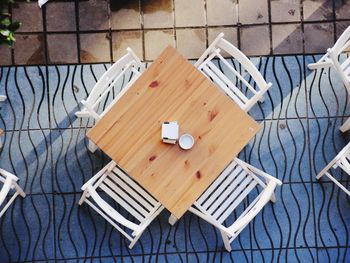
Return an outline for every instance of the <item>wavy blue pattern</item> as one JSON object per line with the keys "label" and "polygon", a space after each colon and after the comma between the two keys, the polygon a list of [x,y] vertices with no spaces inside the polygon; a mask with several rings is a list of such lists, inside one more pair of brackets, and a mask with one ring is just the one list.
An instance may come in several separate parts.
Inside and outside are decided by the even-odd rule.
{"label": "wavy blue pattern", "polygon": [[[341,134],[339,127],[350,113],[346,91],[333,69],[313,72],[307,69],[307,64],[317,60],[319,56],[278,56],[251,59],[267,80],[274,84],[265,97],[265,102],[253,108],[249,113],[261,123],[261,130],[240,154],[241,158],[277,177],[285,183],[276,191],[277,203],[269,204],[237,238],[232,244],[233,250],[229,253],[225,251],[218,230],[188,212],[173,228],[167,223],[169,212],[164,212],[152,223],[132,250],[127,249],[128,242],[103,219],[87,206],[78,207],[77,203],[80,197],[82,184],[106,164],[109,158],[99,151],[93,154],[88,151],[85,136],[94,121],[77,119],[74,114],[81,106],[79,102],[86,97],[98,79],[110,65],[103,64],[36,67],[22,67],[0,68],[0,94],[6,94],[10,99],[0,106],[0,127],[5,130],[5,145],[0,151],[0,166],[18,175],[20,184],[28,195],[24,200],[18,198],[0,221],[0,262],[206,262],[343,262],[348,260],[350,244],[350,199],[326,178],[318,182],[314,176],[324,167],[349,140],[349,133]],[[345,186],[350,187],[350,181],[347,175],[338,172],[337,176]]]}

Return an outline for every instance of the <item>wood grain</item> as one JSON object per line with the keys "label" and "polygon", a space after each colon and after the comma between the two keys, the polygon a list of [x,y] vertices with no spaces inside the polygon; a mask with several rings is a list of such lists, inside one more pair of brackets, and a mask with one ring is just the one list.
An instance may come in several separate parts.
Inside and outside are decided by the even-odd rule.
{"label": "wood grain", "polygon": [[[191,205],[215,179],[220,173],[258,131],[259,125],[227,96],[184,58],[173,47],[168,47],[150,67],[133,85],[128,91],[98,123],[87,134],[88,138],[115,161],[131,176],[178,218],[182,216]],[[194,137],[195,143],[193,148],[187,151],[183,150],[177,145],[164,144],[161,140],[161,125],[163,121],[177,121],[180,126],[180,134],[189,133]]]}

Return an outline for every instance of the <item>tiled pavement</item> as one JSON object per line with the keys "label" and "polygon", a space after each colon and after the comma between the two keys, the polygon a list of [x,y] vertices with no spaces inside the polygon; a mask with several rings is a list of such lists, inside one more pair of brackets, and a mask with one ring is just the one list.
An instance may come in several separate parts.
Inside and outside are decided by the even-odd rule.
{"label": "tiled pavement", "polygon": [[173,45],[188,58],[198,58],[219,32],[224,32],[229,40],[240,48],[246,55],[299,54],[314,54],[324,52],[350,23],[350,0],[209,0],[50,0],[42,10],[38,8],[36,1],[28,2],[21,0],[9,9],[15,19],[23,23],[17,35],[17,42],[13,50],[0,46],[0,65],[26,65],[90,63],[115,61],[124,53],[127,46],[131,47],[143,61],[152,61],[166,45]]}
{"label": "tiled pavement", "polygon": [[[319,57],[311,56],[274,56],[276,57],[251,58],[267,80],[273,83],[264,103],[254,107],[249,113],[263,125],[260,131],[239,156],[282,180],[284,185],[277,189],[277,202],[266,207],[232,244],[233,250],[230,254],[224,250],[221,238],[215,229],[195,216],[187,214],[172,228],[167,222],[168,212],[163,212],[147,230],[132,250],[128,250],[126,240],[98,215],[86,206],[79,207],[77,203],[81,193],[80,186],[106,163],[108,158],[98,151],[94,154],[88,153],[85,133],[92,123],[76,119],[73,114],[78,108],[78,102],[85,97],[109,65],[81,65],[37,67],[4,67],[0,69],[0,94],[6,94],[9,99],[1,108],[0,126],[6,128],[5,144],[0,154],[0,166],[17,174],[20,179],[19,183],[28,195],[25,199],[17,199],[0,221],[0,262],[34,261],[55,262],[78,262],[82,261],[105,262],[232,262],[343,262],[348,260],[350,245],[350,206],[349,197],[328,180],[316,181],[315,175],[348,141],[348,134],[343,134],[337,129],[350,113],[347,103],[346,90],[333,70],[311,72],[305,66]],[[346,186],[350,183],[343,174],[338,175]]]}

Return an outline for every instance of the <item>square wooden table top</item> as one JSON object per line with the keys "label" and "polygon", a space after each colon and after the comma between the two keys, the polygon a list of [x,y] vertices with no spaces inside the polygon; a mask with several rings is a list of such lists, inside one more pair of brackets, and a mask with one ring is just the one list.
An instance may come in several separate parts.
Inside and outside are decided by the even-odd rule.
{"label": "square wooden table top", "polygon": [[[87,137],[109,156],[135,180],[167,208],[175,217],[180,218],[186,211],[217,177],[258,131],[259,125],[226,95],[172,47],[167,47],[162,53],[100,121],[88,132]],[[181,149],[178,145],[164,144],[161,139],[161,124],[165,121],[178,121],[180,128],[180,134],[189,133],[194,137],[195,143],[192,149],[186,151]]]}

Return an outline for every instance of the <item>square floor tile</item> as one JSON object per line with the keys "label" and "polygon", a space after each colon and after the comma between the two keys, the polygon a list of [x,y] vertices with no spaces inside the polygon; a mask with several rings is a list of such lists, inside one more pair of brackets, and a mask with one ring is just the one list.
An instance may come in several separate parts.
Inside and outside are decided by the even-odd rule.
{"label": "square floor tile", "polygon": [[303,11],[304,21],[311,21],[328,20],[332,20],[333,18],[333,1],[325,0],[305,0],[302,2],[303,6]]}
{"label": "square floor tile", "polygon": [[298,0],[292,0],[288,1],[282,0],[270,0],[271,8],[271,18],[272,22],[288,22],[299,21],[301,20],[300,13],[300,1]]}
{"label": "square floor tile", "polygon": [[140,29],[141,27],[141,18],[139,2],[138,0],[131,0],[127,1],[110,1],[109,6],[110,4],[110,18],[111,28],[114,29]]}
{"label": "square floor tile", "polygon": [[156,31],[145,31],[145,59],[148,60],[153,60],[157,58],[160,54],[168,45],[175,46],[174,31],[172,30],[158,30]]}
{"label": "square floor tile", "polygon": [[208,31],[208,45],[210,45],[221,32],[224,33],[224,39],[225,39],[235,46],[238,47],[237,32],[237,28],[227,27],[214,27],[210,28],[209,26]]}
{"label": "square floor tile", "polygon": [[[350,208],[349,196],[332,182],[313,183],[313,191],[315,210],[315,217],[317,242],[319,247],[330,246],[336,245],[337,246],[349,246],[349,229],[350,217],[348,212]],[[345,186],[349,187],[349,183]]]}
{"label": "square floor tile", "polygon": [[76,34],[49,34],[47,36],[48,58],[50,64],[59,63],[57,64],[68,63],[78,63],[77,38]]}
{"label": "square floor tile", "polygon": [[303,184],[301,183],[294,184],[283,184],[281,187],[277,186],[275,191],[276,197],[276,203],[269,202],[259,214],[254,219],[251,225],[253,248],[268,249],[295,247],[299,248],[316,246],[315,245],[314,212],[312,202],[312,185],[308,183]]}
{"label": "square floor tile", "polygon": [[263,1],[246,0],[244,1],[240,1],[239,4],[239,17],[240,23],[245,24],[255,24],[266,23],[269,21],[268,8],[268,1],[263,0]]}
{"label": "square floor tile", "polygon": [[47,31],[75,31],[76,29],[76,22],[75,3],[73,2],[58,2],[50,1],[46,6],[46,21]]}
{"label": "square floor tile", "polygon": [[56,257],[59,258],[70,258],[98,256],[107,256],[120,254],[121,247],[124,246],[118,232],[101,216],[98,214],[86,204],[79,206],[78,202],[81,196],[80,194],[68,194],[64,195],[54,195],[55,209],[55,215]]}
{"label": "square floor tile", "polygon": [[[308,111],[310,117],[323,117],[348,116],[350,115],[350,108],[347,107],[348,103],[348,98],[346,89],[338,73],[332,67],[327,69],[321,69],[312,71],[307,68],[306,75],[306,80],[308,96]],[[317,61],[321,58],[321,55],[317,56],[305,56],[306,65],[313,63]],[[346,55],[340,55],[340,61],[346,60]]]}
{"label": "square floor tile", "polygon": [[176,42],[177,50],[186,58],[191,59],[198,58],[202,55],[206,48],[206,34],[205,29],[177,29],[176,32]]}
{"label": "square floor tile", "polygon": [[336,19],[350,19],[350,1],[348,0],[334,0],[335,4]]}
{"label": "square floor tile", "polygon": [[244,54],[249,56],[254,55],[266,55],[270,53],[270,44],[269,27],[267,26],[251,26],[247,27],[241,27],[240,38],[241,49]]}
{"label": "square floor tile", "polygon": [[260,120],[267,119],[293,118],[298,117],[306,117],[306,94],[303,70],[303,56],[276,56],[274,57],[270,57],[250,58],[253,63],[263,76],[267,83],[271,82],[273,84],[270,88],[264,95],[265,99],[263,103],[257,103],[248,113],[255,118]]}
{"label": "square floor tile", "polygon": [[52,181],[51,158],[51,144],[49,132],[44,130],[27,131],[13,132],[5,132],[4,141],[4,146],[1,152],[1,156],[0,167],[16,175],[19,179],[18,183],[27,194],[52,193]]}
{"label": "square floor tile", "polygon": [[85,127],[91,127],[95,122],[89,118],[78,118],[75,116],[75,112],[80,110],[81,106],[81,100],[86,99],[94,86],[110,65],[97,64],[95,65],[86,65],[60,66],[56,67],[52,66],[48,67],[48,78],[50,98],[50,112],[51,128],[58,128]]}
{"label": "square floor tile", "polygon": [[222,26],[225,25],[230,25],[237,24],[238,20],[238,5],[236,0],[207,0],[206,6],[207,14],[207,23],[209,26],[218,25]]}
{"label": "square floor tile", "polygon": [[305,52],[308,53],[325,53],[327,49],[333,46],[334,42],[334,28],[332,23],[317,23],[313,24],[305,24],[304,27],[304,34]]}
{"label": "square floor tile", "polygon": [[[344,122],[341,118],[325,118],[321,119],[310,119],[308,122],[309,128],[310,146],[311,173],[312,180],[316,182],[316,176],[326,167],[329,162],[333,160],[338,153],[345,147],[349,140],[348,135],[343,135],[339,129],[340,125]],[[331,169],[330,172],[337,180],[349,180],[348,175],[344,174],[341,169]],[[323,176],[320,181],[324,182],[331,181],[327,176]]]}
{"label": "square floor tile", "polygon": [[191,253],[187,254],[188,258],[188,262],[248,262],[252,262],[251,251],[247,250],[233,250],[229,252],[224,249],[220,250],[222,251],[210,252],[202,252],[204,253],[199,252]]}
{"label": "square floor tile", "polygon": [[11,65],[12,63],[11,52],[11,48],[5,45],[1,45],[0,48],[0,54],[1,52],[0,61],[0,66]]}
{"label": "square floor tile", "polygon": [[165,0],[153,1],[143,0],[142,2],[143,16],[143,20],[144,28],[172,28],[174,25],[173,0]]}
{"label": "square floor tile", "polygon": [[120,32],[113,32],[112,35],[112,41],[113,57],[113,61],[116,61],[126,54],[126,50],[129,46],[142,61],[143,59],[142,36],[142,31],[122,31]]}
{"label": "square floor tile", "polygon": [[108,62],[111,60],[110,55],[110,36],[108,32],[104,33],[96,33],[84,34],[80,34],[80,58],[81,62],[85,63],[92,62]]}
{"label": "square floor tile", "polygon": [[107,0],[91,0],[87,1],[79,1],[79,30],[105,30],[109,28],[109,12],[108,14],[109,5]]}
{"label": "square floor tile", "polygon": [[48,110],[46,85],[47,85],[45,74],[45,67],[12,67],[10,68],[2,68],[2,73],[0,77],[0,94],[7,96],[7,100],[2,103],[0,119],[1,127],[7,131],[12,130],[41,129],[49,128]]}
{"label": "square floor tile", "polygon": [[93,154],[87,149],[88,142],[86,135],[88,129],[84,128],[77,129],[62,129],[51,131],[52,151],[54,178],[54,188],[56,193],[64,193],[81,192],[81,186],[99,171],[109,162],[109,158],[99,151],[97,151]]}
{"label": "square floor tile", "polygon": [[[342,22],[337,22],[336,25],[336,39],[338,39],[341,35],[350,25],[350,21],[346,21]],[[350,51],[350,48],[348,48],[347,51]]]}
{"label": "square floor tile", "polygon": [[15,62],[17,65],[26,64],[24,65],[37,64],[45,64],[45,53],[44,36],[41,34],[22,35],[16,34],[16,42],[14,46],[14,54]]}
{"label": "square floor tile", "polygon": [[[188,212],[185,215],[183,219],[185,225],[187,240],[187,252],[193,252],[220,251],[225,251],[223,240],[219,230],[209,223],[193,214]],[[251,232],[249,226],[242,231],[239,235],[231,244],[232,250],[247,250],[252,248],[250,243],[251,237]],[[240,206],[235,211],[239,212],[233,212],[234,216],[237,216],[243,211]],[[248,254],[248,252],[243,254]],[[231,216],[228,218],[231,219]]]}
{"label": "square floor tile", "polygon": [[13,204],[9,208],[1,219],[0,228],[0,262],[37,262],[40,260],[47,262],[55,256],[54,247],[53,206],[52,195],[27,195],[24,199],[17,197]]}
{"label": "square floor tile", "polygon": [[348,248],[319,248],[317,251],[319,262],[322,263],[333,261],[341,262],[345,262],[349,259],[350,255],[350,249]]}
{"label": "square floor tile", "polygon": [[297,262],[301,261],[306,262],[315,262],[317,261],[316,252],[317,254],[317,249],[313,248],[302,249],[298,248],[292,248],[288,249],[284,249],[264,250],[260,250],[251,252],[253,253],[252,259],[253,257],[254,262],[277,262],[282,258],[286,259],[289,262]]}
{"label": "square floor tile", "polygon": [[272,25],[272,38],[273,54],[288,54],[303,53],[303,36],[300,24],[288,24],[286,25]]}
{"label": "square floor tile", "polygon": [[15,2],[17,3],[12,6],[12,18],[14,21],[18,21],[22,23],[20,29],[19,27],[18,32],[39,32],[43,30],[43,26],[42,11],[38,6],[36,2]]}
{"label": "square floor tile", "polygon": [[200,26],[204,26],[205,24],[205,17],[204,0],[193,0],[189,1],[185,0],[174,0],[175,8],[175,23],[176,27]]}
{"label": "square floor tile", "polygon": [[309,142],[307,128],[308,128],[306,120],[285,119],[287,120],[284,120],[265,121],[261,123],[261,129],[255,138],[250,141],[241,153],[240,158],[261,170],[262,170],[284,182],[309,182],[311,181],[309,156],[308,149]]}

